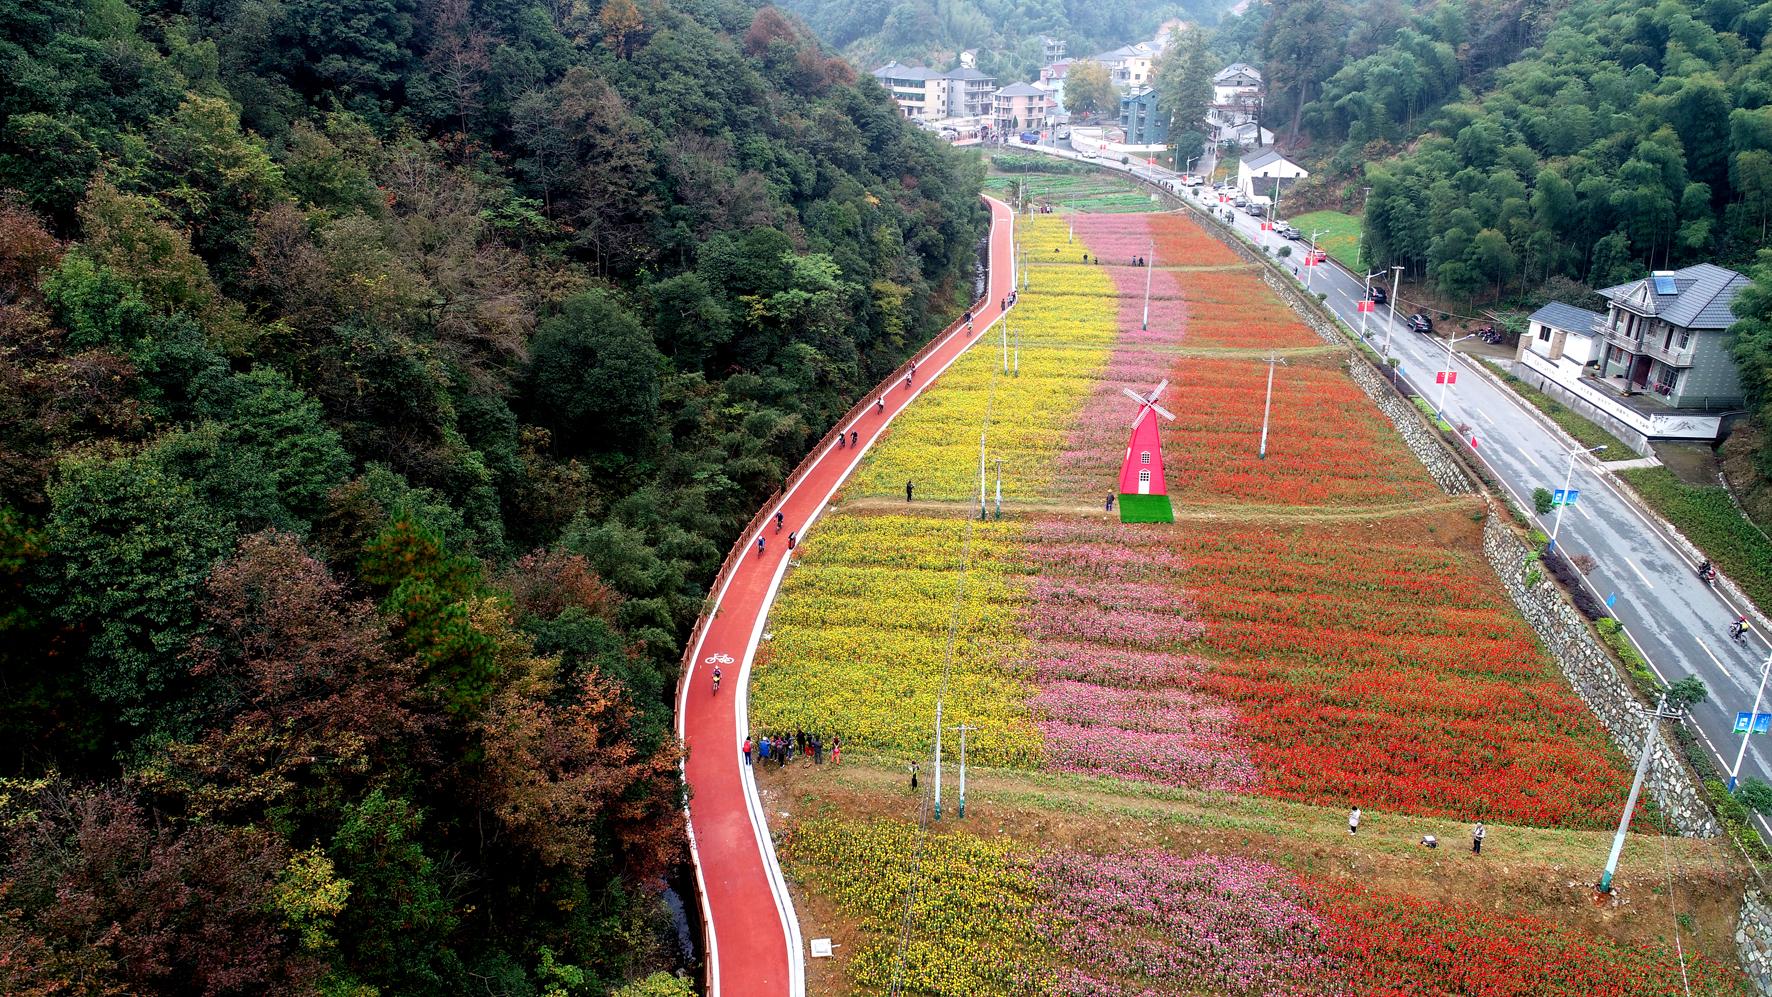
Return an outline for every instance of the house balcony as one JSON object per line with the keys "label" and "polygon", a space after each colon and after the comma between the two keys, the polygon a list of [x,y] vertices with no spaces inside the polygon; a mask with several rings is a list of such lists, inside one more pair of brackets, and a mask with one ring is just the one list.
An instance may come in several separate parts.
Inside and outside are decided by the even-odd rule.
{"label": "house balcony", "polygon": [[1694,366],[1696,336],[1683,348],[1677,346],[1678,334],[1673,338],[1676,345],[1666,346],[1667,336],[1665,331],[1650,330],[1639,338],[1627,335],[1624,330],[1600,322],[1597,326],[1608,344],[1615,345],[1632,354],[1652,357],[1674,367],[1684,368]]}

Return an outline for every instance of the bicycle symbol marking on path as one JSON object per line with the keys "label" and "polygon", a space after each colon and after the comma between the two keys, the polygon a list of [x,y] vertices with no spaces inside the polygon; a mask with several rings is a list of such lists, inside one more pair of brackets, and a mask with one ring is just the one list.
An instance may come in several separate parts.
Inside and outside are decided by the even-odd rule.
{"label": "bicycle symbol marking on path", "polygon": [[734,657],[723,652],[719,652],[708,656],[704,659],[704,663],[715,664],[730,664],[736,661]]}

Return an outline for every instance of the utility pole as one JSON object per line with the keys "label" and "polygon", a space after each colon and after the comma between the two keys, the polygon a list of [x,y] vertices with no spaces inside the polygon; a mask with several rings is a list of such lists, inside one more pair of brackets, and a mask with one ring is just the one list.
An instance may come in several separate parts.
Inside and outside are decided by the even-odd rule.
{"label": "utility pole", "polygon": [[966,785],[967,775],[966,752],[966,738],[967,732],[980,729],[975,725],[960,724],[954,728],[960,732],[960,760],[957,819],[964,819],[966,808]]}
{"label": "utility pole", "polygon": [[1264,403],[1264,413],[1258,453],[1258,458],[1265,460],[1266,444],[1268,435],[1269,419],[1269,413],[1271,409],[1271,398],[1275,367],[1286,363],[1285,359],[1271,353],[1270,356],[1262,361],[1268,365],[1266,396]]}
{"label": "utility pole", "polygon": [[1600,445],[1595,447],[1570,451],[1569,458],[1562,490],[1564,499],[1559,505],[1547,546],[1547,551],[1555,549],[1557,536],[1564,509],[1568,504],[1568,494],[1573,470],[1577,456],[1586,453],[1595,453],[1607,449],[1606,445]]}
{"label": "utility pole", "polygon": [[1747,729],[1742,731],[1742,742],[1733,766],[1730,771],[1727,787],[1731,794],[1736,789],[1739,771],[1743,762],[1747,745],[1760,709],[1768,679],[1768,673],[1772,671],[1772,655],[1769,656],[1763,668],[1752,709],[1749,714]]}
{"label": "utility pole", "polygon": [[936,820],[941,820],[941,699],[936,699]]}
{"label": "utility pole", "polygon": [[1147,274],[1146,286],[1144,295],[1143,314],[1141,322],[1141,330],[1148,330],[1149,306],[1153,270],[1152,259],[1154,252],[1154,240],[1150,245],[1145,259]]}
{"label": "utility pole", "polygon": [[1371,282],[1374,273],[1367,273],[1364,278],[1365,291],[1363,299],[1359,306],[1361,318],[1360,333],[1361,342],[1365,340],[1367,333],[1367,316],[1371,309],[1371,293],[1372,289]]}
{"label": "utility pole", "polygon": [[1623,848],[1634,808],[1639,796],[1649,765],[1652,760],[1658,721],[1665,718],[1677,718],[1682,714],[1680,710],[1666,710],[1667,698],[1664,692],[1653,712],[1648,715],[1645,726],[1644,741],[1632,785],[1597,889],[1600,894],[1610,894],[1617,864]]}
{"label": "utility pole", "polygon": [[1069,227],[1067,238],[1067,244],[1074,242],[1074,231],[1075,211],[1071,204],[1067,200],[1066,204],[1067,218]]}
{"label": "utility pole", "polygon": [[981,429],[980,452],[980,489],[979,493],[980,509],[980,520],[986,519],[986,439],[985,432]]}
{"label": "utility pole", "polygon": [[1274,198],[1273,217],[1269,220],[1278,223],[1280,216],[1280,199],[1281,191],[1280,178],[1276,175],[1274,189]]}
{"label": "utility pole", "polygon": [[1357,241],[1356,262],[1363,268],[1365,264],[1363,257],[1364,216],[1371,187],[1362,187],[1362,211]]}
{"label": "utility pole", "polygon": [[1002,351],[1003,369],[1006,374],[1010,369],[1009,357],[1008,334],[1008,324],[1007,316],[1003,316],[1003,320],[1000,324],[1000,337],[1002,345]]}
{"label": "utility pole", "polygon": [[1019,377],[1019,327],[1016,327],[1014,331],[1013,369],[1012,373],[1014,377]]}
{"label": "utility pole", "polygon": [[1441,380],[1441,388],[1439,404],[1436,408],[1436,415],[1444,418],[1446,395],[1452,378],[1453,346],[1458,342],[1471,338],[1475,338],[1475,333],[1465,336],[1454,338],[1449,335],[1446,343],[1448,353],[1446,374]]}

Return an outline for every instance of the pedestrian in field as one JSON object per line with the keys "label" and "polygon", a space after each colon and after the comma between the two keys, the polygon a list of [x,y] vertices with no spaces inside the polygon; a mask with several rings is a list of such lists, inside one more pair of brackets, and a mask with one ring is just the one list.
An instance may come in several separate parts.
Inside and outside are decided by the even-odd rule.
{"label": "pedestrian in field", "polygon": [[1111,492],[1107,494],[1104,505],[1104,511],[1112,511],[1114,505],[1115,497]]}
{"label": "pedestrian in field", "polygon": [[1486,828],[1480,819],[1474,826],[1472,830],[1472,850],[1474,854],[1480,854],[1483,842],[1486,837]]}
{"label": "pedestrian in field", "polygon": [[759,756],[762,761],[766,763],[771,759],[771,736],[765,735],[759,739]]}
{"label": "pedestrian in field", "polygon": [[910,780],[910,788],[914,791],[918,789],[918,784],[919,767],[917,761],[913,761],[909,764]]}
{"label": "pedestrian in field", "polygon": [[1352,807],[1348,816],[1349,835],[1356,835],[1362,819],[1362,812],[1357,805]]}
{"label": "pedestrian in field", "polygon": [[833,735],[831,755],[833,765],[840,765],[840,761],[842,746],[840,736]]}
{"label": "pedestrian in field", "polygon": [[913,497],[914,485],[913,481],[907,480],[905,490],[907,503],[913,502]]}
{"label": "pedestrian in field", "polygon": [[1082,260],[1085,264],[1089,262],[1089,254],[1086,252],[1082,252]]}
{"label": "pedestrian in field", "polygon": [[822,765],[824,758],[824,747],[822,739],[815,734],[813,737],[813,759],[815,765]]}
{"label": "pedestrian in field", "polygon": [[790,746],[788,743],[788,737],[785,735],[778,740],[777,751],[777,755],[778,767],[784,767],[787,763],[790,752]]}
{"label": "pedestrian in field", "polygon": [[747,766],[752,764],[753,741],[747,736],[742,746],[744,762]]}
{"label": "pedestrian in field", "polygon": [[851,431],[850,436],[851,446],[853,447],[858,446],[858,431]]}

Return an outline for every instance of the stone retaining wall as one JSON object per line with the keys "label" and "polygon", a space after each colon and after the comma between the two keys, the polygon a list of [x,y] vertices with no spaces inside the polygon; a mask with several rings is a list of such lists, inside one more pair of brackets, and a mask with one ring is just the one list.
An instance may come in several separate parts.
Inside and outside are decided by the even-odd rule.
{"label": "stone retaining wall", "polygon": [[1772,994],[1772,905],[1758,888],[1750,888],[1746,893],[1739,916],[1735,939],[1739,963],[1755,990],[1762,995]]}
{"label": "stone retaining wall", "polygon": [[[1582,614],[1572,606],[1555,583],[1546,577],[1530,588],[1526,584],[1528,546],[1492,508],[1484,527],[1484,553],[1524,617],[1530,622],[1572,686],[1607,729],[1618,748],[1634,761],[1638,756],[1648,724],[1638,698]],[[1653,759],[1645,786],[1670,823],[1683,836],[1708,837],[1718,834],[1718,826],[1692,775],[1664,733],[1656,729]]]}

